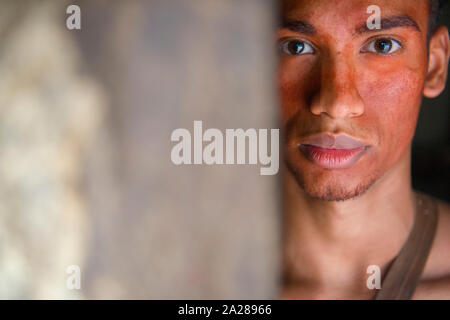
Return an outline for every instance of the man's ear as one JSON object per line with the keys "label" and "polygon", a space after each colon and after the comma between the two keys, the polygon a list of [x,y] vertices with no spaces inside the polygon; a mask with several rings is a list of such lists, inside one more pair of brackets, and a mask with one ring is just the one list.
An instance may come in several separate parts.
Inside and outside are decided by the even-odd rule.
{"label": "man's ear", "polygon": [[449,36],[447,28],[444,26],[440,26],[431,37],[429,45],[429,56],[427,76],[426,75],[423,93],[425,97],[430,98],[436,97],[444,90],[446,82],[449,59],[450,51]]}

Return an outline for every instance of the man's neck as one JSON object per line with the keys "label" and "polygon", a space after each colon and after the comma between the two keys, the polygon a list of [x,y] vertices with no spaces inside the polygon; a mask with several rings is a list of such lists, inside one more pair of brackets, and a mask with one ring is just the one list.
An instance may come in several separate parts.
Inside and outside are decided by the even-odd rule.
{"label": "man's neck", "polygon": [[289,172],[285,169],[284,190],[285,215],[284,220],[284,259],[285,277],[288,284],[305,284],[318,288],[345,288],[366,291],[367,269],[372,264],[380,267],[383,275],[389,263],[397,254],[405,242],[414,222],[415,205],[410,175],[410,148],[400,162],[373,185],[361,196],[345,201],[325,201],[314,199],[306,195]]}

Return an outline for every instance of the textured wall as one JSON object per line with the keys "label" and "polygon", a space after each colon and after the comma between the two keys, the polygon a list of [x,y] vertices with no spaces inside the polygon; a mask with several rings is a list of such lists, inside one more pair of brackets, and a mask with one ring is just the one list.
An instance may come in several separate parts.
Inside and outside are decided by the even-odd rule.
{"label": "textured wall", "polygon": [[[1,194],[0,297],[47,298],[269,298],[277,295],[280,225],[277,176],[260,176],[258,166],[243,165],[211,166],[175,166],[170,160],[171,132],[180,126],[192,130],[193,120],[202,120],[205,128],[277,128],[278,111],[274,89],[274,5],[270,0],[198,0],[104,1],[79,1],[82,12],[82,30],[70,31],[65,28],[65,5],[59,1],[31,1],[21,8],[15,1],[0,1],[0,16],[11,17],[9,25],[0,17],[1,57],[0,102]],[[66,290],[66,267],[72,264],[81,265],[82,288],[79,292]],[[14,11],[21,19],[14,21]]]}
{"label": "textured wall", "polygon": [[[108,84],[111,101],[110,127],[115,149],[111,162],[117,183],[110,196],[96,194],[91,198],[94,215],[95,236],[90,252],[88,286],[94,296],[153,298],[267,298],[273,296],[277,278],[277,257],[278,221],[276,177],[260,176],[258,166],[174,166],[170,160],[171,147],[170,136],[175,128],[188,128],[192,133],[194,120],[202,120],[205,128],[278,128],[273,81],[273,37],[274,9],[270,1],[170,1],[151,1],[109,2],[107,6],[99,2],[86,6],[84,28],[78,35],[90,69],[103,82]],[[103,166],[104,152],[99,152],[92,165]],[[100,179],[92,179],[91,190],[101,189],[96,184]],[[108,293],[102,288],[104,283],[112,284]]]}
{"label": "textured wall", "polygon": [[32,1],[0,1],[0,8],[0,110],[0,298],[80,298],[82,293],[66,289],[66,267],[73,264],[83,265],[88,247],[88,234],[91,218],[80,186],[84,155],[91,144],[101,123],[104,101],[100,88],[90,79],[79,72],[81,63],[75,46],[65,33],[60,20],[56,19],[59,10],[55,3]]}

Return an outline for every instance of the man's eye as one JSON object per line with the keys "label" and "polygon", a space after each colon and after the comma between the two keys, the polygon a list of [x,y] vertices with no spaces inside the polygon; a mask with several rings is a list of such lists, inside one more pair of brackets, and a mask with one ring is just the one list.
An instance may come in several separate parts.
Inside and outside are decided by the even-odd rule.
{"label": "man's eye", "polygon": [[363,50],[365,52],[371,52],[381,54],[390,54],[396,51],[401,48],[401,44],[397,41],[392,39],[384,38],[380,39],[378,39],[370,42]]}
{"label": "man's eye", "polygon": [[299,55],[304,54],[311,53],[315,52],[311,45],[305,42],[297,40],[287,40],[280,43],[280,47],[283,52],[290,55]]}

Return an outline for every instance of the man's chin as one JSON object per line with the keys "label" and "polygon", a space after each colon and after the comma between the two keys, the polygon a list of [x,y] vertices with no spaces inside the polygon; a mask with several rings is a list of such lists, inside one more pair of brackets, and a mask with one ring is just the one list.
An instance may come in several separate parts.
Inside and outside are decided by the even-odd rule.
{"label": "man's chin", "polygon": [[322,176],[320,179],[310,176],[304,176],[296,170],[292,170],[288,165],[289,172],[295,179],[298,185],[306,195],[314,199],[325,201],[344,201],[354,199],[363,195],[376,181],[376,177],[369,177],[364,181],[350,181],[345,178],[340,179],[332,176],[326,178]]}
{"label": "man's chin", "polygon": [[363,195],[371,186],[358,185],[352,189],[344,188],[340,186],[334,186],[330,185],[324,186],[318,186],[316,185],[311,188],[308,184],[300,185],[303,190],[305,194],[312,198],[324,201],[345,201],[349,200],[354,199]]}

